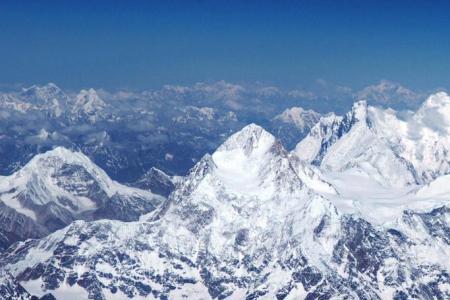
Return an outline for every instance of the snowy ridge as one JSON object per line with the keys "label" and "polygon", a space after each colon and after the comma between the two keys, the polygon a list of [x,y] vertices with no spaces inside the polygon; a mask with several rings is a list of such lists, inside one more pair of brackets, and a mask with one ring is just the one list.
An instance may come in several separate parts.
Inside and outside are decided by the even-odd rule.
{"label": "snowy ridge", "polygon": [[343,118],[332,113],[328,114],[328,115],[321,117],[318,123],[312,127],[309,134],[302,140],[298,143],[293,153],[298,157],[307,163],[311,163],[318,164],[321,160],[329,147],[345,132],[345,128],[341,126]]}
{"label": "snowy ridge", "polygon": [[[36,181],[45,181],[45,183],[37,182],[38,184],[42,184],[54,197],[48,198],[48,194],[43,197],[33,197],[33,201],[41,201],[37,204],[44,204],[54,200],[63,190],[66,184],[70,182],[64,182],[63,174],[57,174],[65,167],[73,165],[81,167],[91,176],[93,181],[98,184],[100,189],[105,192],[109,198],[116,194],[135,194],[144,197],[152,198],[157,196],[148,191],[144,191],[122,185],[110,179],[108,175],[100,168],[90,161],[91,160],[80,152],[73,152],[62,147],[58,147],[52,150],[36,156],[25,166],[17,172],[9,176],[3,178],[1,185],[2,190],[20,189],[23,184],[28,187]],[[79,207],[83,210],[83,204],[81,199],[74,199]],[[78,191],[80,194],[84,191],[74,190],[75,196]],[[89,182],[80,181],[79,184],[88,184]],[[66,180],[73,180],[73,177],[67,177]],[[54,186],[54,191],[49,188]]]}
{"label": "snowy ridge", "polygon": [[48,83],[47,85],[41,86],[34,85],[28,88],[24,88],[20,94],[24,98],[35,104],[39,104],[43,103],[52,104],[59,99],[66,99],[68,98],[62,90],[53,83]]}
{"label": "snowy ridge", "polygon": [[338,196],[329,196],[339,210],[348,213],[356,213],[374,224],[381,225],[391,224],[400,218],[404,210],[429,211],[437,207],[449,204],[445,196],[445,176],[441,177],[449,172],[447,152],[450,147],[448,135],[443,134],[446,127],[446,112],[450,105],[450,98],[444,93],[439,93],[429,97],[416,112],[410,112],[405,116],[391,109],[382,109],[370,106],[364,101],[356,102],[351,111],[342,117],[331,114],[324,117],[313,127],[309,135],[298,144],[293,154],[306,163],[312,163],[318,167],[323,178],[336,189]]}
{"label": "snowy ridge", "polygon": [[358,169],[382,184],[393,186],[403,186],[426,183],[442,175],[448,174],[450,170],[449,160],[450,138],[448,134],[450,102],[450,97],[445,93],[441,92],[430,96],[417,111],[402,115],[391,109],[383,109],[369,106],[364,102],[357,102],[351,111],[344,117],[327,116],[322,118],[307,137],[297,145],[294,153],[307,162],[311,162],[327,170],[340,172],[351,169]]}

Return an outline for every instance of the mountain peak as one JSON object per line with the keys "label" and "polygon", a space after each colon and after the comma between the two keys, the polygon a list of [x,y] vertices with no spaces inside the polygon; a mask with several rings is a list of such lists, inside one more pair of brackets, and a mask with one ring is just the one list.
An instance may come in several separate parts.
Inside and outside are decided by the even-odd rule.
{"label": "mountain peak", "polygon": [[361,100],[359,101],[358,101],[353,104],[351,112],[353,119],[359,120],[360,121],[366,119],[367,115],[368,105],[366,100]]}
{"label": "mountain peak", "polygon": [[292,107],[285,110],[280,114],[273,119],[280,120],[285,123],[289,123],[293,124],[298,128],[303,130],[307,128],[309,125],[317,123],[320,118],[320,114],[312,110],[306,110],[301,107]]}
{"label": "mountain peak", "polygon": [[266,131],[262,127],[254,123],[250,123],[241,129],[241,132],[261,132]]}
{"label": "mountain peak", "polygon": [[51,83],[46,84],[41,86],[37,85],[32,85],[31,87],[22,89],[22,93],[25,95],[32,96],[36,96],[42,98],[50,96],[58,95],[63,93],[62,91],[56,84],[52,83]]}
{"label": "mountain peak", "polygon": [[29,178],[33,176],[36,176],[44,178],[58,172],[66,166],[69,165],[75,165],[81,167],[88,172],[95,175],[95,177],[104,182],[105,186],[109,186],[112,185],[112,181],[104,171],[90,160],[87,156],[80,152],[70,150],[61,146],[60,146],[46,152],[35,155],[23,168],[16,173],[16,177],[20,177]]}
{"label": "mountain peak", "polygon": [[76,97],[75,101],[75,105],[76,105],[78,109],[82,110],[86,113],[91,113],[98,109],[103,109],[106,105],[106,104],[100,97],[95,89],[91,88],[87,90],[84,89],[79,92]]}
{"label": "mountain peak", "polygon": [[359,100],[361,101],[354,102],[352,106],[352,108],[345,116],[343,120],[345,129],[344,131],[348,131],[355,125],[365,126],[369,126],[370,125],[369,118],[368,114],[369,108],[368,104],[366,100]]}
{"label": "mountain peak", "polygon": [[[12,219],[17,221],[20,228],[17,234],[10,235],[11,227],[4,226],[5,219],[0,218],[0,249],[16,241],[39,237],[65,226],[77,219],[95,220],[100,219],[119,219],[125,221],[136,221],[141,215],[153,212],[157,207],[165,201],[164,197],[156,195],[149,191],[145,191],[125,186],[114,181],[101,169],[80,152],[73,152],[62,147],[58,147],[45,153],[36,155],[28,164],[18,171],[11,175],[3,177],[0,183],[0,211],[7,210]],[[2,239],[3,234],[7,236],[8,240]],[[11,219],[5,222],[11,223]]]}
{"label": "mountain peak", "polygon": [[22,90],[24,91],[41,90],[60,90],[60,88],[55,84],[51,82],[48,83],[43,85],[39,85],[35,84],[27,88],[23,88]]}
{"label": "mountain peak", "polygon": [[240,130],[227,139],[217,150],[218,152],[223,151],[230,151],[238,149],[244,150],[244,151],[247,156],[251,154],[254,150],[258,150],[260,152],[265,152],[273,146],[276,141],[275,137],[271,134],[261,127],[253,123],[251,123]]}
{"label": "mountain peak", "polygon": [[65,161],[72,161],[76,158],[83,158],[83,160],[89,160],[85,155],[80,152],[75,152],[64,147],[60,146],[59,146],[43,153],[38,154],[31,160],[38,160],[52,157],[56,157],[61,159]]}

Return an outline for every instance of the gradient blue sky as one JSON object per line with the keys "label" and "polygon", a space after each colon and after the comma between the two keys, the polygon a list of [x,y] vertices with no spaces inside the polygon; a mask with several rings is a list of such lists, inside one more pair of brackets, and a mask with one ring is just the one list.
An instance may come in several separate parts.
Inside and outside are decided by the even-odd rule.
{"label": "gradient blue sky", "polygon": [[305,85],[319,78],[356,88],[376,82],[383,78],[395,81],[416,89],[429,89],[449,86],[450,54],[450,3],[443,1],[202,1],[12,1],[1,0],[0,5],[0,84],[7,85],[18,83],[26,84],[54,82],[63,87],[73,89],[84,87],[124,88],[142,89],[158,87],[164,84],[189,84],[199,81],[224,80],[241,83],[259,82],[286,87]]}

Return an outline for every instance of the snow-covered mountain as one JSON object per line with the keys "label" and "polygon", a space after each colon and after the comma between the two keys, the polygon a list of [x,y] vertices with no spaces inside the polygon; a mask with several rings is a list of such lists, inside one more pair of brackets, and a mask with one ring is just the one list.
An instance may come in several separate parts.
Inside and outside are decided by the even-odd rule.
{"label": "snow-covered mountain", "polygon": [[49,118],[65,122],[87,121],[91,123],[95,122],[100,118],[104,117],[103,110],[108,106],[94,89],[82,90],[75,95],[68,95],[52,82],[42,86],[34,85],[28,88],[23,88],[19,93],[6,93],[0,95],[0,107],[23,113],[30,113],[33,111],[44,112]]}
{"label": "snow-covered mountain", "polygon": [[309,130],[311,127],[317,123],[321,116],[320,114],[312,110],[306,110],[301,107],[292,107],[287,109],[280,114],[275,117],[274,119],[282,122],[295,125],[299,129],[303,131]]}
{"label": "snow-covered mountain", "polygon": [[69,117],[72,122],[77,121],[84,120],[90,123],[95,123],[105,115],[101,112],[108,106],[93,88],[86,90],[81,90],[70,103],[71,108]]}
{"label": "snow-covered mountain", "polygon": [[417,109],[420,104],[425,98],[423,94],[413,91],[397,83],[386,80],[381,80],[378,84],[370,85],[355,93],[355,99],[366,99],[370,103],[374,105],[383,105],[389,107],[399,107],[412,109],[413,108]]}
{"label": "snow-covered mountain", "polygon": [[[153,213],[142,217],[139,221],[125,222],[114,220],[76,221],[42,239],[32,239],[15,244],[0,256],[0,268],[10,273],[28,292],[39,296],[49,292],[59,299],[106,299],[147,298],[170,299],[387,299],[445,299],[450,297],[449,259],[450,255],[450,215],[449,202],[444,195],[428,197],[428,189],[442,189],[446,181],[434,181],[425,187],[415,186],[388,190],[404,192],[402,203],[392,193],[390,198],[378,191],[378,206],[373,197],[366,205],[363,197],[355,201],[349,196],[357,194],[357,182],[349,180],[338,184],[345,177],[333,176],[307,164],[293,153],[289,153],[273,136],[257,125],[251,124],[229,138],[211,155],[205,155],[177,185],[169,199]],[[322,122],[344,124],[344,119],[352,119],[336,140],[329,139],[331,147],[358,125],[362,131],[372,130],[356,123],[367,121],[363,113],[365,109],[362,103],[353,108],[352,116],[341,118],[332,116]],[[397,212],[377,224],[365,218],[374,207]],[[434,204],[422,207],[421,203]],[[442,202],[431,202],[435,198]]]}
{"label": "snow-covered mountain", "polygon": [[67,103],[69,102],[69,98],[62,90],[52,83],[47,84],[42,86],[34,85],[28,88],[24,88],[18,93],[3,94],[0,100],[0,107],[11,109],[14,111],[18,111],[22,113],[29,113],[33,110],[38,111],[44,111],[50,118],[58,118],[63,115],[67,107]]}
{"label": "snow-covered mountain", "polygon": [[95,165],[85,156],[79,152],[73,152],[60,147],[36,156],[23,168],[10,176],[0,177],[0,220],[1,226],[0,233],[1,249],[18,240],[41,237],[65,226],[77,219],[116,219],[126,221],[136,220],[143,214],[151,212],[164,202],[165,198],[149,192],[124,186],[110,179],[105,172]]}
{"label": "snow-covered mountain", "polygon": [[23,99],[30,103],[37,105],[52,104],[56,102],[64,102],[64,100],[68,100],[68,96],[54,83],[50,83],[41,86],[37,85],[34,85],[28,88],[23,88],[21,92],[19,93],[18,97]]}
{"label": "snow-covered mountain", "polygon": [[309,135],[297,145],[294,151],[301,159],[319,166],[325,170],[339,172],[352,169],[363,173],[385,185],[402,186],[425,183],[450,172],[450,136],[448,131],[450,127],[450,97],[445,93],[438,93],[429,97],[417,111],[402,114],[390,109],[385,109],[369,106],[363,101],[358,102],[353,106],[352,110],[343,117],[332,115],[324,116],[312,129]]}

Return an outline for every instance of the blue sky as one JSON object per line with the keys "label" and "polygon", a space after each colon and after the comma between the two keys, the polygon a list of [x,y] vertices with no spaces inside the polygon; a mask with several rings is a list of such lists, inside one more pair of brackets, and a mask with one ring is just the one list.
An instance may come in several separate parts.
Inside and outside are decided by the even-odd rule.
{"label": "blue sky", "polygon": [[76,89],[84,87],[124,88],[141,89],[158,87],[164,84],[189,84],[200,81],[260,82],[285,87],[305,86],[319,78],[358,89],[383,79],[393,80],[415,89],[430,89],[449,86],[450,55],[450,4],[437,1],[186,1],[11,1],[1,0],[0,5],[0,84],[4,85],[54,82],[65,88]]}

